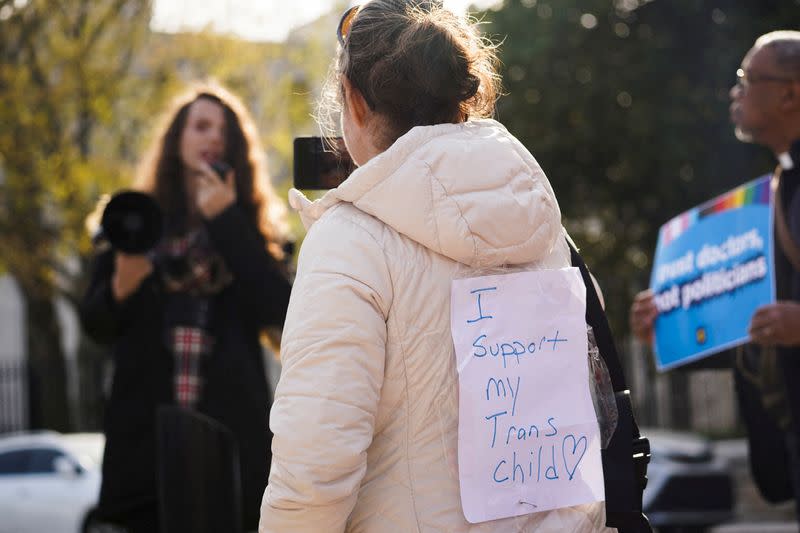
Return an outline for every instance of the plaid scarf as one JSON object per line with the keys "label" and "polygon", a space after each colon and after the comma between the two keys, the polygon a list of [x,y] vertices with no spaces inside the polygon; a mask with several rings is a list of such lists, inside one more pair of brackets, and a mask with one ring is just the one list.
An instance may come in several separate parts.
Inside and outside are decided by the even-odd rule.
{"label": "plaid scarf", "polygon": [[178,326],[171,329],[172,342],[171,344],[174,357],[175,369],[173,376],[174,380],[174,393],[177,404],[183,407],[193,408],[199,399],[202,383],[200,364],[202,356],[211,352],[213,345],[213,338],[200,328]]}
{"label": "plaid scarf", "polygon": [[182,236],[165,239],[156,251],[156,260],[161,268],[164,285],[169,295],[166,301],[165,316],[166,343],[174,357],[174,393],[176,401],[182,407],[193,408],[199,400],[203,384],[203,358],[212,352],[215,340],[209,331],[212,310],[211,305],[212,297],[231,282],[232,278],[221,257],[214,251],[204,227]]}

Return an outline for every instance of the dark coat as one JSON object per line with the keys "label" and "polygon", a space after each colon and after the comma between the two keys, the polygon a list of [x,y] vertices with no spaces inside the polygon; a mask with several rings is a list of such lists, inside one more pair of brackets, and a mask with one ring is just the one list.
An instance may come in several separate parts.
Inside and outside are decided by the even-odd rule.
{"label": "dark coat", "polygon": [[[748,344],[741,348],[740,358],[733,370],[740,413],[746,425],[751,473],[762,496],[772,504],[794,498],[798,515],[800,518],[800,495],[794,487],[800,485],[800,391],[796,381],[800,375],[800,349],[795,346],[777,346],[774,353],[758,345]],[[775,280],[777,301],[800,301],[800,275],[792,266],[773,230]],[[800,243],[800,167],[784,172],[781,181],[781,200],[793,239]],[[756,382],[750,376],[754,374],[759,377]]]}
{"label": "dark coat", "polygon": [[[214,352],[205,359],[203,370],[204,383],[196,409],[220,422],[236,434],[241,458],[242,489],[245,530],[257,528],[261,498],[267,483],[271,454],[271,434],[268,427],[268,417],[272,399],[267,382],[259,337],[262,326],[283,325],[290,292],[290,284],[279,263],[267,253],[263,240],[237,206],[233,206],[206,223],[211,241],[233,275],[234,281],[213,298],[210,332],[215,338]],[[163,307],[168,294],[163,289],[160,272],[154,271],[127,300],[119,304],[113,300],[111,283],[114,267],[114,252],[108,250],[97,257],[91,282],[80,310],[81,320],[87,333],[100,342],[113,343],[114,378],[105,418],[106,444],[103,467],[103,478],[99,506],[101,514],[111,516],[141,506],[152,506],[156,500],[156,410],[159,405],[174,403],[172,354],[165,342]]]}

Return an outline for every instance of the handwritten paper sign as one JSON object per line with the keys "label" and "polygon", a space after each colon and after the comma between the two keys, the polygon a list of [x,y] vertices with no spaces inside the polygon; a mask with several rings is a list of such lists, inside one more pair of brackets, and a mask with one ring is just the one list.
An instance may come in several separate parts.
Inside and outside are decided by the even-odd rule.
{"label": "handwritten paper sign", "polygon": [[451,290],[451,326],[459,376],[459,426],[458,459],[462,506],[465,517],[471,524],[603,500],[604,492],[598,425],[590,394],[587,354],[588,345],[585,321],[585,288],[577,268],[517,273],[455,280]]}
{"label": "handwritten paper sign", "polygon": [[651,284],[659,314],[655,322],[655,353],[658,370],[665,370],[697,360],[749,341],[748,327],[755,309],[775,301],[772,229],[772,207],[773,197],[770,185],[771,176],[763,176],[706,202],[672,219],[660,229],[651,278]]}

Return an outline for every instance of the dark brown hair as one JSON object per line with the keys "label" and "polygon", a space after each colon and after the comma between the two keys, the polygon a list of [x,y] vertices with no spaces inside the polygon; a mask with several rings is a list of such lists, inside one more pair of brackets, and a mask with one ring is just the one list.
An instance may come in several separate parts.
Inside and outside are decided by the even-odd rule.
{"label": "dark brown hair", "polygon": [[333,87],[337,88],[336,102],[342,102],[340,76],[344,75],[362,94],[370,108],[383,118],[377,140],[380,148],[386,149],[398,138],[416,126],[463,122],[473,117],[482,118],[492,116],[500,89],[495,51],[496,47],[480,36],[475,23],[442,7],[440,2],[416,0],[373,0],[361,6],[339,53],[328,86],[329,98]]}
{"label": "dark brown hair", "polygon": [[168,230],[175,232],[185,231],[188,220],[188,208],[183,177],[183,166],[180,156],[180,138],[186,124],[190,106],[202,98],[215,103],[223,108],[226,126],[225,152],[223,160],[233,167],[236,178],[237,204],[264,239],[269,252],[277,259],[283,258],[282,244],[285,238],[285,207],[277,198],[265,169],[257,132],[254,123],[246,109],[239,99],[226,89],[214,83],[205,83],[196,85],[174,100],[162,120],[155,140],[140,166],[136,185],[137,189],[151,193],[156,199],[166,216]]}

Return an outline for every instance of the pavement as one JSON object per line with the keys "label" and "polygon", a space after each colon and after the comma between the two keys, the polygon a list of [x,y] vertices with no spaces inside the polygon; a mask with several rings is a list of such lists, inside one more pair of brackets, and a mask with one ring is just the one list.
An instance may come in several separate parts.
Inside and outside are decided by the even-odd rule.
{"label": "pavement", "polygon": [[799,529],[796,523],[776,522],[743,522],[717,526],[711,529],[709,533],[798,533]]}

